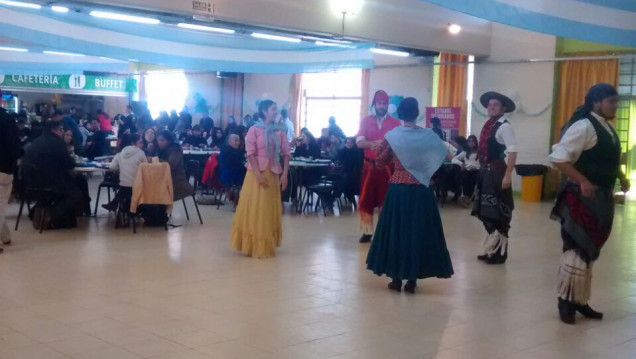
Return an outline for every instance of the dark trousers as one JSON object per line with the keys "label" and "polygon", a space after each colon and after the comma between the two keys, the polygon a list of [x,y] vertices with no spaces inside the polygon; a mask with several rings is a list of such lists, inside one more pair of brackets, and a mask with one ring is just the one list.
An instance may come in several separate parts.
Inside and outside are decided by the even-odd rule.
{"label": "dark trousers", "polygon": [[478,170],[466,170],[461,172],[461,178],[462,190],[463,196],[469,197],[469,198],[473,196],[475,188],[479,174]]}

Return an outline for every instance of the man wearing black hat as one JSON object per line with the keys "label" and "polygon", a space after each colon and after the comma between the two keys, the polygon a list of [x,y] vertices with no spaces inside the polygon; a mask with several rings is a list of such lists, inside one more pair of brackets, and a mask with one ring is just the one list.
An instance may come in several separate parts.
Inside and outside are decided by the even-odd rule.
{"label": "man wearing black hat", "polygon": [[588,304],[591,293],[592,265],[600,255],[600,250],[609,237],[613,221],[614,211],[613,189],[619,177],[622,191],[628,191],[631,185],[620,169],[621,146],[619,137],[609,120],[614,118],[617,110],[618,96],[616,89],[609,84],[599,83],[590,88],[586,96],[584,105],[578,108],[563,129],[560,142],[554,146],[549,160],[569,179],[560,190],[551,217],[561,223],[561,234],[563,242],[563,251],[560,261],[558,280],[558,308],[561,320],[568,324],[574,324],[577,311],[587,318],[602,319],[603,314],[592,309]]}
{"label": "man wearing black hat", "polygon": [[504,114],[513,112],[516,107],[514,102],[506,96],[496,92],[486,92],[481,96],[480,101],[483,106],[487,108],[489,119],[482,128],[479,140],[478,157],[481,164],[480,172],[473,203],[472,215],[478,217],[483,223],[488,234],[482,247],[482,254],[477,258],[488,264],[504,264],[508,255],[508,235],[514,204],[512,195],[511,178],[517,157],[517,143],[514,131]]}

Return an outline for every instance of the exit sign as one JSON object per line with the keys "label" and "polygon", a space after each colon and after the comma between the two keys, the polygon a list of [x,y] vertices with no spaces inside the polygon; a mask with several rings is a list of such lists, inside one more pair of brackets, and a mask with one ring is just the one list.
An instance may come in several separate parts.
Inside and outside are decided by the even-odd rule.
{"label": "exit sign", "polygon": [[209,13],[213,13],[213,4],[212,2],[202,1],[192,1],[192,9],[197,12]]}

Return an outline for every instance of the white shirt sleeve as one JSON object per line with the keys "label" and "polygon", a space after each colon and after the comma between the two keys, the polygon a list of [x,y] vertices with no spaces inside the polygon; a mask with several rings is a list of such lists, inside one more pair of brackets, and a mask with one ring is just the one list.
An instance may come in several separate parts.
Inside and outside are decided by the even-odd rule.
{"label": "white shirt sleeve", "polygon": [[457,150],[454,146],[447,142],[443,141],[443,142],[446,147],[448,152],[451,156],[455,156],[457,152]]}
{"label": "white shirt sleeve", "polygon": [[567,162],[574,163],[579,159],[582,152],[595,146],[597,142],[597,137],[595,129],[588,119],[584,119],[576,122],[569,127],[563,135],[559,143],[553,145],[552,152],[549,156],[551,162],[556,163],[562,163]]}
{"label": "white shirt sleeve", "polygon": [[466,153],[467,152],[463,151],[461,153],[457,155],[452,159],[452,163],[455,164],[460,165],[460,166],[464,164],[464,162],[466,159]]}
{"label": "white shirt sleeve", "polygon": [[497,142],[506,146],[506,152],[510,153],[518,151],[517,147],[518,147],[516,136],[512,127],[509,123],[503,123],[499,128],[495,134],[495,138]]}

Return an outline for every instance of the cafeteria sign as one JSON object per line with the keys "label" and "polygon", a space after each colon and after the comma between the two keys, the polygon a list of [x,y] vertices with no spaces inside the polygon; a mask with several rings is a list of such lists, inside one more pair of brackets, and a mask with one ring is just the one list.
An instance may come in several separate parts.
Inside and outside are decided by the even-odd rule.
{"label": "cafeteria sign", "polygon": [[427,129],[432,127],[430,122],[431,118],[438,117],[440,121],[442,129],[446,132],[449,139],[453,137],[458,136],[459,132],[460,119],[461,115],[461,107],[426,107],[426,125]]}
{"label": "cafeteria sign", "polygon": [[21,88],[32,88],[70,90],[83,90],[99,92],[126,93],[136,92],[137,88],[136,80],[127,78],[123,78],[83,75],[66,75],[42,74],[40,75],[0,75],[0,86],[4,87]]}

